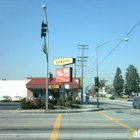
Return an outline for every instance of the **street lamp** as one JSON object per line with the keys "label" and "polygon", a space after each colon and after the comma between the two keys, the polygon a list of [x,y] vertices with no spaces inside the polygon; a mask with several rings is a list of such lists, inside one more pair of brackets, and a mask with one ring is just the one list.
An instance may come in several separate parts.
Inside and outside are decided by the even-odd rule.
{"label": "street lamp", "polygon": [[49,34],[48,23],[47,19],[46,6],[44,5],[43,4],[42,8],[45,12],[46,23],[47,27],[46,31],[48,39],[47,40],[47,44],[46,42],[46,38],[44,35],[44,45],[42,47],[43,52],[46,54],[46,60],[47,64],[46,73],[46,110],[48,110],[48,78],[49,64]]}
{"label": "street lamp", "polygon": [[128,38],[123,38],[119,39],[114,39],[106,42],[98,46],[97,46],[96,50],[97,62],[97,78],[96,76],[97,82],[96,80],[97,84],[97,91],[96,89],[97,95],[97,108],[99,108],[99,87],[98,78],[99,80],[98,75],[98,48],[104,45],[113,41],[120,40],[124,41],[128,41]]}

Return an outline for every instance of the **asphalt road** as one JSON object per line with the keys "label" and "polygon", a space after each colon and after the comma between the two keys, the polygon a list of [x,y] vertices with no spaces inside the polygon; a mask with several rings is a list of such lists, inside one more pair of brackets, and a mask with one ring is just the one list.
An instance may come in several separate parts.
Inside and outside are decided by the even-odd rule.
{"label": "asphalt road", "polygon": [[0,102],[0,110],[17,110],[20,106],[20,102]]}
{"label": "asphalt road", "polygon": [[130,138],[131,134],[130,134],[132,129],[139,130],[140,128],[139,121],[140,123],[140,109],[132,109],[132,102],[111,100],[100,100],[100,106],[105,108],[103,111],[90,112],[76,113],[51,114],[23,113],[25,114],[1,113],[0,116],[0,139],[5,140],[14,140],[18,139],[23,140],[123,140],[136,139],[140,139],[140,137],[136,138]]}

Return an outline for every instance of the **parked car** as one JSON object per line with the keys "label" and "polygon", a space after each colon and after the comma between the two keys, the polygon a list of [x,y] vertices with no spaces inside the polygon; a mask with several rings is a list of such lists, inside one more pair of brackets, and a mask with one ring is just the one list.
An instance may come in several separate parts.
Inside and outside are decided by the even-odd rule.
{"label": "parked car", "polygon": [[108,98],[111,100],[114,100],[115,98],[116,97],[112,96]]}
{"label": "parked car", "polygon": [[23,101],[23,97],[19,96],[16,96],[12,98],[12,101],[15,102],[19,102]]}
{"label": "parked car", "polygon": [[0,102],[8,102],[12,101],[12,98],[11,97],[6,95],[7,96],[2,96],[0,100],[2,101]]}
{"label": "parked car", "polygon": [[133,99],[133,108],[140,108],[140,96],[135,96]]}

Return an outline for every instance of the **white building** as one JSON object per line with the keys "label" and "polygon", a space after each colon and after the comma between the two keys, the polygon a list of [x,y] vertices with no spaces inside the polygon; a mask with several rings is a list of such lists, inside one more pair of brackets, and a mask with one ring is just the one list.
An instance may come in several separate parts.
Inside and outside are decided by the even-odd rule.
{"label": "white building", "polygon": [[27,80],[0,80],[0,97],[1,97],[5,95],[7,95],[13,98],[14,96],[18,95],[24,97],[28,96],[27,95],[27,90],[26,86]]}

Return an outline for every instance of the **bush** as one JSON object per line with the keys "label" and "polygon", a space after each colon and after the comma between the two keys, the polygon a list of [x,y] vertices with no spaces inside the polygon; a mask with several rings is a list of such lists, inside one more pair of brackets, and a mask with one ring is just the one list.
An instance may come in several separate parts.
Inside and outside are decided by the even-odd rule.
{"label": "bush", "polygon": [[80,108],[82,107],[76,104],[72,104],[71,108]]}
{"label": "bush", "polygon": [[65,104],[66,107],[71,107],[72,105],[72,101],[66,101]]}
{"label": "bush", "polygon": [[57,102],[57,106],[63,106],[63,99],[58,99]]}
{"label": "bush", "polygon": [[71,97],[70,95],[66,97],[66,101],[72,101],[72,95]]}
{"label": "bush", "polygon": [[49,100],[49,103],[51,103],[56,106],[57,102],[57,100]]}
{"label": "bush", "polygon": [[41,109],[46,109],[46,105],[44,105],[39,108]]}
{"label": "bush", "polygon": [[52,103],[48,103],[48,109],[54,109],[54,105]]}
{"label": "bush", "polygon": [[34,106],[35,102],[34,100],[33,100],[29,100],[31,104],[33,104]]}
{"label": "bush", "polygon": [[58,109],[64,109],[66,107],[62,106],[58,106]]}
{"label": "bush", "polygon": [[42,103],[41,104],[41,99],[37,98],[34,100],[34,105],[39,109],[41,107]]}
{"label": "bush", "polygon": [[22,103],[21,101],[20,109],[35,109],[37,107],[35,106],[29,101],[23,101]]}
{"label": "bush", "polygon": [[79,104],[79,101],[78,100],[74,100],[73,99],[72,104]]}

